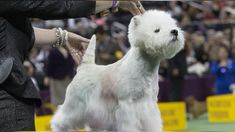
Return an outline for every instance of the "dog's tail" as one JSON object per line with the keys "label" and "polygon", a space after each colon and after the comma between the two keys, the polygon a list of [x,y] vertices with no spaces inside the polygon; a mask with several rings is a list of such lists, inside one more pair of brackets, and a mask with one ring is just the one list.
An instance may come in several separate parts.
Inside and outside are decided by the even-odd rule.
{"label": "dog's tail", "polygon": [[96,37],[94,34],[91,39],[87,49],[83,57],[82,62],[83,63],[89,63],[90,64],[95,63],[95,56],[96,42]]}

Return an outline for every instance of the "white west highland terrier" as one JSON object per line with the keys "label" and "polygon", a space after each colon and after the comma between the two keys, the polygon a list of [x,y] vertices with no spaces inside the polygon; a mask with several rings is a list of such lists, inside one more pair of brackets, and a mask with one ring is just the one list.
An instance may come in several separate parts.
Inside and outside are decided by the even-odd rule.
{"label": "white west highland terrier", "polygon": [[159,64],[161,60],[173,57],[177,53],[184,47],[184,39],[182,30],[176,25],[176,21],[166,12],[154,10],[150,10],[145,12],[143,15],[133,17],[129,26],[129,40],[131,47],[129,51],[124,58],[113,64],[105,66],[97,65],[95,63],[95,53],[96,37],[92,36],[90,43],[82,61],[82,63],[77,70],[77,74],[69,85],[66,94],[65,102],[61,105],[51,121],[51,126],[53,131],[63,131],[61,132],[76,130],[79,128],[83,128],[85,124],[88,124],[92,130],[103,130],[125,132],[162,132],[162,125],[159,108],[156,105],[159,88],[158,85],[158,74]]}

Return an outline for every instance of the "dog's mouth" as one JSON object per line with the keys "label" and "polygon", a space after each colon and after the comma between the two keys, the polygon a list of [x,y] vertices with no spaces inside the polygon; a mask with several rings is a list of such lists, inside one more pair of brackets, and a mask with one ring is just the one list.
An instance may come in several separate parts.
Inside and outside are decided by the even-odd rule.
{"label": "dog's mouth", "polygon": [[178,37],[176,36],[174,36],[172,40],[173,42],[178,40]]}

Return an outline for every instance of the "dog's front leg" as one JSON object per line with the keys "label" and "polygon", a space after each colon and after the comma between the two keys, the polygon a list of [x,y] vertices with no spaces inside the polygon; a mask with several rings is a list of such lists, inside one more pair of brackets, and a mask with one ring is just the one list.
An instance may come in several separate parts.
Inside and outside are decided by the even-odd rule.
{"label": "dog's front leg", "polygon": [[141,119],[143,127],[143,131],[148,132],[162,132],[162,124],[160,111],[156,105],[155,101],[152,102],[147,104],[147,107],[142,107],[142,115]]}
{"label": "dog's front leg", "polygon": [[128,101],[124,100],[123,101],[119,101],[119,105],[117,109],[115,114],[116,122],[116,127],[118,131],[119,132],[140,132],[140,122],[137,118],[135,109],[134,104]]}

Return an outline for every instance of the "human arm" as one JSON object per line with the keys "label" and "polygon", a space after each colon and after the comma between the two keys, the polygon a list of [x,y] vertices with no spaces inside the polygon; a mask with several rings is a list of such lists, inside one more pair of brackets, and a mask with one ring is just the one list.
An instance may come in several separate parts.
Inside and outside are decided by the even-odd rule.
{"label": "human arm", "polygon": [[136,15],[140,15],[144,13],[145,11],[144,7],[142,5],[139,0],[131,0],[127,1],[129,0],[126,1],[122,0],[124,1],[119,1],[118,7],[124,10],[126,10],[130,12],[131,14],[135,16]]}
{"label": "human arm", "polygon": [[96,3],[95,1],[83,1],[75,0],[77,1],[65,0],[8,0],[6,1],[0,1],[0,16],[16,16],[31,17],[35,17],[45,19],[55,19],[72,18],[86,16],[95,13]]}
{"label": "human arm", "polygon": [[[91,1],[69,0],[8,0],[6,1],[0,1],[0,16],[15,16],[34,17],[44,19],[58,19],[73,18],[82,17],[97,13],[112,7],[113,3],[113,1],[112,0],[106,1]],[[129,11],[133,14],[139,14],[134,12],[136,11],[137,13],[137,9],[134,3],[129,1],[137,1],[135,0],[129,0],[127,1],[121,1],[119,7]]]}
{"label": "human arm", "polygon": [[[96,1],[96,13],[97,13],[104,10],[108,8],[109,6],[109,8],[115,5],[113,5],[114,3],[112,2],[116,1],[117,5],[116,6],[124,10],[129,11],[132,15],[136,16],[134,15],[140,15],[144,13],[145,11],[144,7],[142,5],[139,0],[108,0],[104,1]],[[111,4],[112,6],[110,6]]]}
{"label": "human arm", "polygon": [[[87,39],[79,35],[75,34],[71,32],[68,32],[68,42],[65,43],[65,45],[68,50],[76,63],[77,64],[79,64],[82,56],[84,53],[87,46],[89,42],[89,39]],[[51,45],[55,44],[57,40],[56,33],[56,29],[48,29],[34,28],[35,40],[35,45],[40,46],[47,45]]]}

